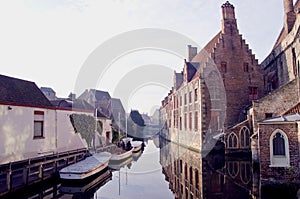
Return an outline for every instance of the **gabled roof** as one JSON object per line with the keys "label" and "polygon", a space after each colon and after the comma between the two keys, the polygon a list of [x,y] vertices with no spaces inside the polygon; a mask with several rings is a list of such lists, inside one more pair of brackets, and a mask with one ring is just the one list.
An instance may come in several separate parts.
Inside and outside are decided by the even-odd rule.
{"label": "gabled roof", "polygon": [[190,82],[198,70],[200,65],[200,63],[198,62],[186,62],[187,72],[187,81]]}
{"label": "gabled roof", "polygon": [[300,121],[300,114],[296,113],[296,114],[281,116],[276,117],[272,118],[266,119],[258,123],[272,123],[276,122],[274,123],[281,122],[279,123],[286,122],[293,122]]}
{"label": "gabled roof", "polygon": [[203,60],[203,56],[205,58],[212,53],[215,47],[218,42],[219,38],[221,38],[222,34],[222,31],[221,31],[217,33],[206,45],[193,59],[192,62],[200,62],[200,63],[204,61],[205,61],[207,60]]}
{"label": "gabled roof", "polygon": [[105,100],[110,100],[111,98],[110,94],[106,91],[97,90],[93,89],[90,89],[90,93],[91,91],[94,95],[97,101],[98,99],[98,101]]}
{"label": "gabled roof", "polygon": [[90,99],[91,96],[95,97],[96,101],[110,100],[111,98],[110,94],[106,91],[104,91],[93,89],[87,89],[77,98],[81,99],[85,99],[86,100]]}
{"label": "gabled roof", "polygon": [[5,103],[15,105],[29,106],[40,107],[52,107],[52,104],[50,102],[44,95],[34,82],[32,82],[15,78],[2,75],[0,75],[0,103]]}
{"label": "gabled roof", "polygon": [[117,109],[123,112],[125,112],[125,110],[120,99],[118,98],[111,98],[111,106],[113,110],[117,110]]}
{"label": "gabled roof", "polygon": [[40,90],[43,92],[50,92],[55,93],[55,92],[52,88],[48,87],[40,87]]}
{"label": "gabled roof", "polygon": [[50,102],[56,107],[61,108],[59,107],[68,108],[73,108],[83,110],[94,110],[95,108],[90,104],[84,100],[80,99],[68,100],[70,99],[62,99],[58,100],[54,100]]}

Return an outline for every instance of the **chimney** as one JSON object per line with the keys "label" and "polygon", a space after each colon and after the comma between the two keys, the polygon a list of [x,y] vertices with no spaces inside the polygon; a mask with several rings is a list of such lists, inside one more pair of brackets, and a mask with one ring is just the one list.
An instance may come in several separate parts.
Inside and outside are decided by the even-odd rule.
{"label": "chimney", "polygon": [[222,8],[222,33],[228,33],[232,34],[234,32],[238,33],[237,32],[237,25],[235,15],[234,6],[227,1],[221,6]]}
{"label": "chimney", "polygon": [[190,45],[188,45],[188,61],[191,62],[193,58],[197,55],[197,47],[193,47]]}
{"label": "chimney", "polygon": [[284,6],[284,29],[287,34],[290,32],[293,27],[294,24],[296,19],[296,15],[294,11],[293,0],[283,0]]}

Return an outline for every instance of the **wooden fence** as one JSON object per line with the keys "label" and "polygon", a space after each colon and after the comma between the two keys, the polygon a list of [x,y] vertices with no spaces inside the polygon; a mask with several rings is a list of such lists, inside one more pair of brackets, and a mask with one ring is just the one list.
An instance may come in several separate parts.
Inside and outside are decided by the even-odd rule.
{"label": "wooden fence", "polygon": [[88,153],[88,149],[78,149],[71,151],[60,153],[44,156],[6,164],[0,165],[0,196],[16,190],[23,187],[42,181],[51,177],[57,173],[61,169],[66,166],[74,163],[84,159]]}

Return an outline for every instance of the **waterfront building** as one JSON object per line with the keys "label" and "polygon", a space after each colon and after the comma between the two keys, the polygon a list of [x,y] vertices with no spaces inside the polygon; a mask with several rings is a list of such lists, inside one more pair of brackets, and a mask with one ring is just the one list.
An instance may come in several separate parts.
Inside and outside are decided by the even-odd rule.
{"label": "waterfront building", "polygon": [[257,60],[248,45],[239,32],[235,15],[234,6],[227,1],[222,6],[222,30],[214,36],[199,53],[196,47],[188,46],[188,60],[184,60],[184,70],[178,73],[174,71],[174,84],[168,95],[162,102],[160,113],[163,128],[161,134],[168,139],[186,146],[201,151],[210,150],[215,143],[215,139],[222,135],[225,129],[245,119],[246,115],[245,110],[251,105],[251,101],[259,98],[264,95],[263,74]]}
{"label": "waterfront building", "polygon": [[81,134],[75,132],[70,120],[70,114],[81,114],[93,117],[95,111],[83,110],[77,109],[77,110],[65,108],[55,108],[39,89],[34,82],[18,79],[11,77],[0,75],[0,119],[0,126],[1,130],[0,139],[1,143],[0,148],[0,164],[18,161],[45,156],[46,155],[53,155],[58,153],[87,148],[87,144],[86,140],[82,138]]}
{"label": "waterfront building", "polygon": [[252,161],[259,164],[261,184],[286,183],[300,183],[299,179],[300,175],[299,164],[300,160],[299,141],[300,135],[298,127],[299,115],[299,105],[300,93],[299,89],[300,47],[299,34],[300,36],[300,19],[299,15],[300,1],[297,1],[294,6],[292,0],[284,0],[284,25],[271,53],[266,58],[262,63],[265,73],[265,87],[270,94],[258,100],[254,101],[248,117],[251,122],[253,133],[251,141]]}

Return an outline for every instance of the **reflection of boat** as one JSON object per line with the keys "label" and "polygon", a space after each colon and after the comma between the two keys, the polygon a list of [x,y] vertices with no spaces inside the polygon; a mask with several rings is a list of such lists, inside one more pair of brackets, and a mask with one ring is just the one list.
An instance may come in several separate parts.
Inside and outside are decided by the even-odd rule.
{"label": "reflection of boat", "polygon": [[142,150],[139,150],[139,151],[132,154],[133,161],[137,161],[141,156],[142,154]]}
{"label": "reflection of boat", "polygon": [[121,161],[110,161],[108,166],[110,166],[108,167],[114,170],[118,170],[123,167],[131,163],[133,159],[134,158],[130,157]]}
{"label": "reflection of boat", "polygon": [[131,144],[134,149],[133,150],[134,154],[135,153],[141,150],[142,148],[142,142],[140,141],[132,141]]}
{"label": "reflection of boat", "polygon": [[[62,193],[74,194],[78,195],[79,194],[83,196],[93,195],[97,190],[109,181],[111,180],[112,174],[110,170],[109,169],[105,169],[107,170],[98,173],[90,178],[87,179],[83,181],[80,181],[80,183],[73,183],[73,181],[63,181],[60,188],[59,188]],[[80,197],[83,198],[91,198],[89,197]]]}
{"label": "reflection of boat", "polygon": [[112,156],[110,153],[106,152],[100,152],[102,153],[97,153],[81,161],[74,164],[68,166],[64,168],[59,171],[60,177],[60,178],[64,179],[73,180],[71,179],[77,180],[84,179],[93,175],[101,171],[107,167],[109,161]]}
{"label": "reflection of boat", "polygon": [[120,148],[118,148],[116,149],[112,151],[111,150],[112,156],[110,160],[113,161],[118,161],[131,157],[133,149],[133,147],[131,150],[127,151]]}

